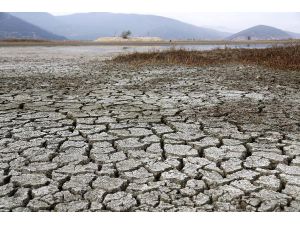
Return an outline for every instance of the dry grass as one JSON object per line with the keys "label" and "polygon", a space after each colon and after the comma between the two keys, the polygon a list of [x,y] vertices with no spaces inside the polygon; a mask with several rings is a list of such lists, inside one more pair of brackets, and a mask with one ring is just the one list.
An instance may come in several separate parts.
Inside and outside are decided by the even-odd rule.
{"label": "dry grass", "polygon": [[275,69],[291,70],[300,71],[300,45],[288,45],[290,46],[278,47],[274,47],[262,49],[232,49],[228,48],[224,49],[217,49],[209,51],[199,51],[179,49],[179,50],[172,49],[164,51],[154,51],[146,53],[137,53],[137,52],[125,55],[118,56],[112,60],[112,62],[123,63],[127,63],[134,66],[155,65],[177,65],[200,66],[234,63],[248,64],[252,64],[264,66]]}

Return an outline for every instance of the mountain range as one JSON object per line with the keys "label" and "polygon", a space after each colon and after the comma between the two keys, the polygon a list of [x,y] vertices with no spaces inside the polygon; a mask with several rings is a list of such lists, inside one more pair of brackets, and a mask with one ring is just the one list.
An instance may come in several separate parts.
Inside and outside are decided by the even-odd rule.
{"label": "mountain range", "polygon": [[228,33],[206,28],[200,27],[169,18],[159,16],[131,14],[120,14],[100,12],[101,13],[80,13],[62,16],[54,16],[48,13],[11,13],[15,16],[42,28],[74,40],[94,40],[100,37],[111,36],[118,36],[125,30],[130,30],[134,36],[146,36],[159,37],[165,39],[212,39],[210,40],[222,39],[229,35]]}
{"label": "mountain range", "polygon": [[250,28],[234,34],[220,31],[208,28],[200,27],[165,17],[159,16],[149,15],[110,13],[101,12],[97,13],[79,13],[61,16],[55,16],[49,13],[41,12],[18,12],[16,13],[0,13],[0,38],[25,38],[48,39],[61,40],[65,39],[76,40],[94,40],[100,37],[119,36],[125,30],[130,30],[133,36],[142,36],[159,37],[164,39],[207,40],[222,40],[226,39],[233,40],[242,40],[247,39],[256,40],[265,39],[269,40],[276,39],[281,39],[300,38],[300,34],[284,31],[273,27],[261,25]]}

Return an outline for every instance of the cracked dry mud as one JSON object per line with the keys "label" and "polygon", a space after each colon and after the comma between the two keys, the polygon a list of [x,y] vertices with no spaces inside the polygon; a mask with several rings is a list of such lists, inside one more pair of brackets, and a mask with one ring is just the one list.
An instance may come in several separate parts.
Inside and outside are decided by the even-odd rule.
{"label": "cracked dry mud", "polygon": [[108,55],[91,49],[98,47],[29,47],[25,48],[0,48],[0,211],[300,211],[300,76],[299,72],[274,71],[257,66],[230,65],[195,68],[179,66],[151,66],[140,68],[132,68],[125,65],[115,65],[102,61]]}

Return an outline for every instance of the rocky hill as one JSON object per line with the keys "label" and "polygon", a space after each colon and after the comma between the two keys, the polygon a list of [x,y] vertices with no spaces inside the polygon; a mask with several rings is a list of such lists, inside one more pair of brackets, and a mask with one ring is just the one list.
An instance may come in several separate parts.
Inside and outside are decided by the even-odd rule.
{"label": "rocky hill", "polygon": [[228,37],[227,39],[232,40],[278,40],[289,39],[293,37],[288,33],[287,32],[274,27],[263,25],[258,25],[239,32],[235,34]]}

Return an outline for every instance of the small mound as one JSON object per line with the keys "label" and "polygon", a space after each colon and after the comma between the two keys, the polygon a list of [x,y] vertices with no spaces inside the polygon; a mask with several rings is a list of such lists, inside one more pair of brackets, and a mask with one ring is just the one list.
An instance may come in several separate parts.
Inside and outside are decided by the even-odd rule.
{"label": "small mound", "polygon": [[97,42],[149,42],[162,41],[164,40],[158,37],[131,37],[124,39],[126,38],[118,37],[102,37],[95,40]]}

